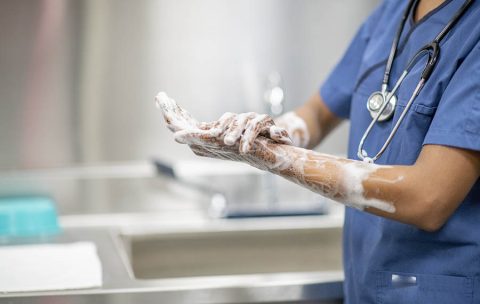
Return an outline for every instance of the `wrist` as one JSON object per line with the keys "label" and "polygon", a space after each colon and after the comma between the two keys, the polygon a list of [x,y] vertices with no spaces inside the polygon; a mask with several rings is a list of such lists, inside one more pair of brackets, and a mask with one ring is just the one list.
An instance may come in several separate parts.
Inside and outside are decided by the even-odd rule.
{"label": "wrist", "polygon": [[275,119],[275,124],[280,127],[284,128],[288,133],[292,141],[294,146],[298,147],[305,148],[309,145],[310,140],[310,136],[307,125],[304,119],[299,116],[295,112],[291,111],[286,113]]}

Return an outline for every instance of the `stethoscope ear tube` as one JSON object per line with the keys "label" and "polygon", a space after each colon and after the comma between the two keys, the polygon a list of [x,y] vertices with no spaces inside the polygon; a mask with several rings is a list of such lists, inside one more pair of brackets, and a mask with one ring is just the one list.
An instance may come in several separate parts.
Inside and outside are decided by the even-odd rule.
{"label": "stethoscope ear tube", "polygon": [[430,49],[429,58],[427,64],[422,73],[421,78],[425,80],[426,82],[432,73],[437,62],[440,50],[438,41],[434,41],[427,47]]}

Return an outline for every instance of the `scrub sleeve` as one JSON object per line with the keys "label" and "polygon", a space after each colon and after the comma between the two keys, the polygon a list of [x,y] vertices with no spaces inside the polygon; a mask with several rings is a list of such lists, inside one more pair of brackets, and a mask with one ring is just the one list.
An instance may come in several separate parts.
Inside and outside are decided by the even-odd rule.
{"label": "scrub sleeve", "polygon": [[372,33],[374,30],[374,22],[379,20],[386,5],[384,0],[362,25],[351,42],[342,58],[337,64],[326,80],[320,88],[320,95],[331,112],[341,118],[348,119],[350,114],[350,109],[353,92],[355,87],[362,62],[363,55],[366,49]]}
{"label": "scrub sleeve", "polygon": [[466,149],[480,151],[480,41],[465,59],[456,72],[445,90],[440,101],[432,123],[424,140],[424,144],[432,144],[449,146]]}

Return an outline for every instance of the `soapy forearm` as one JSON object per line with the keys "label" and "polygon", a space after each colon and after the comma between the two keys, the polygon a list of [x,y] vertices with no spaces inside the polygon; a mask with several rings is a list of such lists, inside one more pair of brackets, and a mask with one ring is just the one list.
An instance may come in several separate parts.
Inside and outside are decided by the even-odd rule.
{"label": "soapy forearm", "polygon": [[[301,148],[265,142],[260,137],[255,146],[255,156],[253,161],[247,162],[255,166],[255,162],[263,165],[263,168],[256,164],[257,168],[263,169],[283,177],[321,195],[346,205],[360,210],[408,224],[413,225],[425,230],[435,230],[447,219],[454,209],[443,205],[452,205],[443,198],[447,196],[439,193],[456,192],[450,188],[439,191],[435,182],[428,182],[428,173],[422,165],[402,166],[393,166],[379,165],[332,156]],[[261,158],[270,160],[267,162],[257,161]]]}
{"label": "soapy forearm", "polygon": [[[394,213],[396,209],[393,198],[383,195],[389,191],[384,187],[390,187],[402,180],[395,176],[388,178],[378,174],[382,170],[388,170],[384,167],[336,157],[319,153],[290,145],[282,144],[282,137],[275,139],[270,130],[274,125],[265,116],[248,114],[253,125],[259,127],[256,131],[251,128],[239,128],[245,132],[235,133],[232,139],[232,130],[239,130],[235,127],[242,124],[244,115],[227,113],[218,120],[210,123],[200,123],[195,120],[172,100],[165,95],[159,95],[157,99],[163,112],[165,120],[169,128],[174,133],[174,137],[177,142],[189,145],[193,152],[200,156],[244,162],[260,169],[279,175],[322,195],[358,209],[375,209],[385,213]],[[258,120],[266,122],[258,124]],[[256,133],[252,137],[251,132]],[[368,183],[369,187],[365,188]]]}
{"label": "soapy forearm", "polygon": [[274,143],[259,137],[254,146],[253,153],[245,160],[240,160],[288,179],[315,192],[349,206],[380,216],[415,226],[420,229],[433,232],[441,228],[460,205],[480,175],[480,153],[448,147],[428,145],[423,148],[415,164],[406,166],[400,165],[379,165],[336,157],[301,148]]}
{"label": "soapy forearm", "polygon": [[[276,144],[259,139],[256,143],[254,151],[255,161],[250,160],[246,162],[259,168],[284,177],[315,192],[344,204],[361,210],[374,208],[387,213],[394,213],[396,209],[393,198],[385,194],[403,180],[403,176],[396,176],[391,174],[394,167],[380,166],[319,153],[297,147]],[[387,175],[381,174],[381,170],[389,172]],[[258,161],[257,159],[268,160],[267,162]]]}
{"label": "soapy forearm", "polygon": [[238,147],[233,146],[220,148],[216,144],[191,146],[193,151],[200,156],[243,162],[265,171],[278,175],[302,186],[314,192],[350,207],[405,223],[424,228],[425,218],[424,192],[418,180],[413,166],[389,166],[377,165],[328,155],[297,147],[279,144],[260,136],[255,142],[250,153],[243,155],[238,153]]}

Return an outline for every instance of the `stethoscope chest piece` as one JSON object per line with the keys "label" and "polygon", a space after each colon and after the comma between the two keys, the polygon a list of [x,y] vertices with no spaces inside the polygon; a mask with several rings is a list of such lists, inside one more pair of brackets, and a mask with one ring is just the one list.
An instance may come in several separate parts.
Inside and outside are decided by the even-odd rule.
{"label": "stethoscope chest piece", "polygon": [[[386,101],[388,93],[382,93],[381,91],[377,91],[371,94],[367,101],[367,108],[373,120],[378,114],[381,110],[383,105]],[[377,121],[381,122],[389,120],[393,116],[397,102],[397,99],[395,95],[392,95],[389,100],[388,103],[383,111],[379,116]]]}

